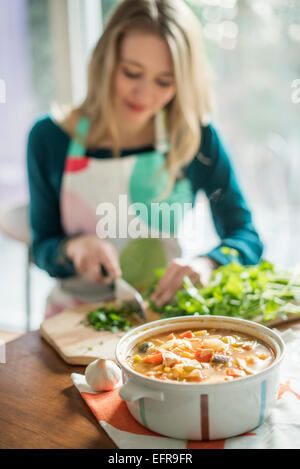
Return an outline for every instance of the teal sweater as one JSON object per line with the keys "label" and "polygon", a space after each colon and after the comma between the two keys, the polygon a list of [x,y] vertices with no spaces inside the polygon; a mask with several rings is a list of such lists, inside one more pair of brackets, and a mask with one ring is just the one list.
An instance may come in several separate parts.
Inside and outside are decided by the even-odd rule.
{"label": "teal sweater", "polygon": [[[48,272],[51,277],[64,278],[75,275],[74,265],[66,259],[63,263],[60,248],[67,236],[62,227],[60,212],[60,194],[63,172],[70,138],[49,116],[45,116],[36,122],[29,134],[27,153],[27,165],[30,196],[30,215],[32,234],[32,254],[34,262],[42,269]],[[215,127],[211,124],[202,128],[202,138],[199,151],[189,165],[184,168],[185,176],[190,180],[193,192],[193,202],[198,191],[203,190],[208,198],[215,227],[220,239],[220,244],[206,254],[221,264],[229,263],[230,258],[223,254],[221,247],[226,246],[234,248],[239,252],[239,261],[244,264],[257,264],[261,258],[263,246],[253,225],[251,214],[240,189],[228,155]],[[108,149],[87,149],[87,155],[101,159],[112,158],[112,152]],[[153,146],[122,150],[121,157],[125,158],[129,155],[153,150]]]}

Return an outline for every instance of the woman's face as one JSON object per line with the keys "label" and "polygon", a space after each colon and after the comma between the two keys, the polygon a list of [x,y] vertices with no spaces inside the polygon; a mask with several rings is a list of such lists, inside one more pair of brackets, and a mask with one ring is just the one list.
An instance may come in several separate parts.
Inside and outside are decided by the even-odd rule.
{"label": "woman's face", "polygon": [[157,35],[136,31],[127,34],[122,41],[120,48],[120,54],[115,73],[114,86],[114,93],[113,97],[115,110],[121,119],[127,119],[123,122],[130,123],[139,127],[146,123],[175,96],[175,81],[173,65],[171,55],[167,43]]}

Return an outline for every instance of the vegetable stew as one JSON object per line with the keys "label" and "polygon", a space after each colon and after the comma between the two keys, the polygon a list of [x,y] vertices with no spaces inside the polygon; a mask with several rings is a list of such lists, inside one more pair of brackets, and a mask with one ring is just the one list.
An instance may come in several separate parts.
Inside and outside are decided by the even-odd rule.
{"label": "vegetable stew", "polygon": [[196,330],[183,330],[157,335],[137,344],[131,351],[127,359],[128,364],[133,370],[146,376],[155,379],[188,383],[214,383],[234,380],[239,378],[257,373],[270,366],[275,357],[272,349],[262,342],[253,337],[227,330],[214,329],[204,330],[194,329]]}

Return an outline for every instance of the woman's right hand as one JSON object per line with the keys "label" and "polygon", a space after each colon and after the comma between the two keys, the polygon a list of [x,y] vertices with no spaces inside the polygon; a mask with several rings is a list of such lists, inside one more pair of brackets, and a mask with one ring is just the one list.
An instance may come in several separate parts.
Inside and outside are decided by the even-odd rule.
{"label": "woman's right hand", "polygon": [[[109,285],[113,279],[120,277],[122,275],[119,263],[117,250],[109,242],[100,239],[95,235],[83,235],[69,240],[66,244],[66,255],[73,263],[77,272],[81,275],[88,277],[93,282]],[[105,267],[108,273],[109,277],[104,277],[101,271],[101,266]]]}

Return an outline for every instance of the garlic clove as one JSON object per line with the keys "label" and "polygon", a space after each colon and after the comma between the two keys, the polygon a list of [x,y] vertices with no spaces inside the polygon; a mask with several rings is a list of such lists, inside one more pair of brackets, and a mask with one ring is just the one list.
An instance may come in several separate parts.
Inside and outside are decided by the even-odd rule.
{"label": "garlic clove", "polygon": [[85,372],[86,381],[92,389],[94,391],[110,391],[122,385],[122,376],[120,368],[111,360],[102,359],[98,359],[88,365]]}

